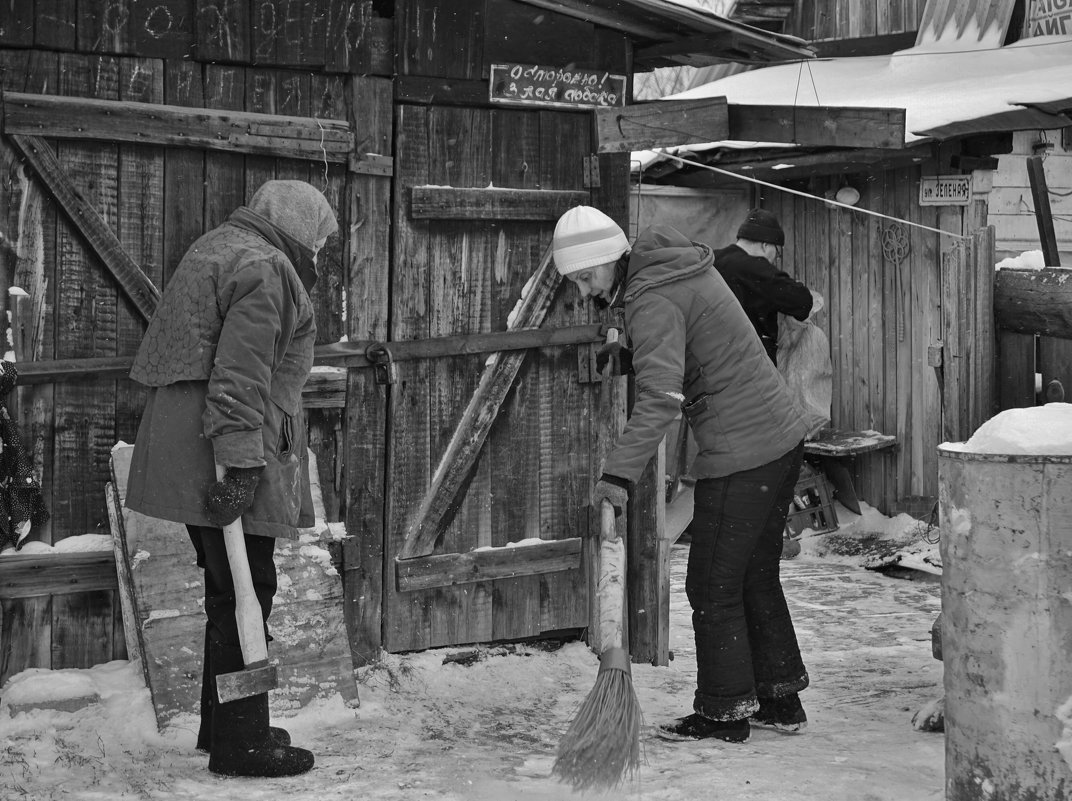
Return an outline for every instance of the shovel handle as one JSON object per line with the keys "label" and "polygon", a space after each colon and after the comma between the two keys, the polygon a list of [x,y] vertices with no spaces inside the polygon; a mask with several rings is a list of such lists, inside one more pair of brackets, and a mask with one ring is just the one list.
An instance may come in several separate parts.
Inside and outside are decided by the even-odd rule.
{"label": "shovel handle", "polygon": [[[267,662],[267,648],[261,609],[254,590],[240,515],[235,521],[223,527],[224,540],[235,592],[236,619],[240,644],[244,663],[247,668],[253,665]],[[222,481],[226,468],[216,465],[217,479]]]}

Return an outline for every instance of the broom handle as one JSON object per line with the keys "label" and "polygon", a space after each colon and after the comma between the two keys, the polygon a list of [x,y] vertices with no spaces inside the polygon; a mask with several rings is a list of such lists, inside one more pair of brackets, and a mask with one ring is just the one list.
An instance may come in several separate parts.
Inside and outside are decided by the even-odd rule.
{"label": "broom handle", "polygon": [[601,504],[600,572],[597,585],[599,598],[600,650],[603,654],[609,648],[623,648],[624,618],[625,566],[625,548],[623,539],[616,534],[614,506],[605,498]]}
{"label": "broom handle", "polygon": [[[254,664],[267,662],[267,650],[262,613],[253,586],[241,517],[223,527],[224,541],[235,591],[236,621],[244,665],[248,667]],[[217,479],[222,481],[226,468],[216,465]]]}

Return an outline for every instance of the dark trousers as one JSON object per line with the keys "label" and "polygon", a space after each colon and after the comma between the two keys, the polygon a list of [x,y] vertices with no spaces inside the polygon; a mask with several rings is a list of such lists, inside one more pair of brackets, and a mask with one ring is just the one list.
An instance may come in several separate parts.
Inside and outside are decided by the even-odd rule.
{"label": "dark trousers", "polygon": [[[235,592],[222,531],[216,528],[188,525],[187,529],[196,552],[198,566],[204,570],[205,586],[204,607],[207,618],[206,639],[219,644],[236,647],[240,645],[235,614]],[[260,605],[263,620],[267,621],[277,587],[277,577],[273,558],[275,539],[271,537],[245,535],[245,542],[255,594]]]}
{"label": "dark trousers", "polygon": [[788,508],[801,466],[803,442],[781,457],[760,467],[713,479],[702,479],[696,482],[694,516],[689,529],[691,541],[685,589],[692,608],[698,671],[694,711],[714,720],[736,720],[746,717],[758,709],[757,697],[772,698],[798,692],[809,684],[780,582],[780,558]]}

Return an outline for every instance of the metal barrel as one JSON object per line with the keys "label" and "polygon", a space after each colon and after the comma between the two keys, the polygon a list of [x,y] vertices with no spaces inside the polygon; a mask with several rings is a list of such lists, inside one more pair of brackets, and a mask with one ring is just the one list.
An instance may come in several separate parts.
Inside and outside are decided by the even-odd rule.
{"label": "metal barrel", "polygon": [[939,448],[939,475],[942,576],[942,651],[945,670],[946,801],[1066,801],[1072,797],[1072,456],[969,454],[944,445]]}

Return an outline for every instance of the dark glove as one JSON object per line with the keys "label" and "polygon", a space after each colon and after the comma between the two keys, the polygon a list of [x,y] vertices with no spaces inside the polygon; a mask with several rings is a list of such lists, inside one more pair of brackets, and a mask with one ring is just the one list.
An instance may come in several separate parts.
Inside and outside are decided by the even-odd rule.
{"label": "dark glove", "polygon": [[592,505],[598,510],[603,499],[608,499],[614,508],[616,517],[621,515],[626,506],[628,499],[628,490],[624,487],[611,481],[622,481],[614,476],[610,481],[605,474],[597,482],[592,492],[591,501]]}
{"label": "dark glove", "polygon": [[247,468],[227,467],[223,479],[212,485],[206,497],[206,515],[213,524],[222,528],[238,519],[252,504],[255,491],[264,466]]}
{"label": "dark glove", "polygon": [[633,372],[632,359],[633,351],[616,341],[605,344],[597,351],[595,361],[597,372],[602,374],[607,364],[611,364],[611,375],[625,375]]}

